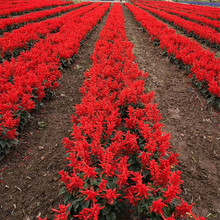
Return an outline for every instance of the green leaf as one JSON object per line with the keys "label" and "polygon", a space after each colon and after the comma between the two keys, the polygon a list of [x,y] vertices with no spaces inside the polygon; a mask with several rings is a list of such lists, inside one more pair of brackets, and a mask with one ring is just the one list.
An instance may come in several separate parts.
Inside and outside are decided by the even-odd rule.
{"label": "green leaf", "polygon": [[99,215],[99,220],[106,220],[106,219],[102,214],[100,217]]}
{"label": "green leaf", "polygon": [[10,143],[16,145],[20,142],[19,141],[15,139],[14,140],[10,140]]}
{"label": "green leaf", "polygon": [[7,141],[5,140],[0,140],[0,144],[2,149],[4,149],[7,144]]}
{"label": "green leaf", "polygon": [[106,215],[106,220],[112,220],[110,216],[108,215]]}
{"label": "green leaf", "polygon": [[116,220],[116,216],[115,212],[111,212],[110,214],[111,220]]}
{"label": "green leaf", "polygon": [[111,209],[111,207],[109,206],[105,206],[105,208],[103,210],[104,214],[107,215],[110,213]]}
{"label": "green leaf", "polygon": [[59,192],[58,196],[59,196],[67,192],[66,187],[62,187]]}
{"label": "green leaf", "polygon": [[138,209],[138,214],[142,214],[143,210],[143,209],[139,204]]}
{"label": "green leaf", "polygon": [[219,99],[217,103],[217,107],[220,111],[220,100]]}
{"label": "green leaf", "polygon": [[[68,207],[67,212],[68,213],[69,211],[70,213],[73,207],[74,209],[73,205],[73,203],[70,203],[72,204]],[[74,210],[74,211],[75,211],[76,210]]]}
{"label": "green leaf", "polygon": [[215,99],[215,96],[214,95],[212,96],[211,97],[207,99],[207,104],[213,103]]}
{"label": "green leaf", "polygon": [[164,212],[166,215],[167,216],[171,216],[170,210],[169,206],[165,207],[164,208]]}
{"label": "green leaf", "polygon": [[82,207],[84,208],[88,208],[90,204],[90,200],[87,200],[87,201],[83,203]]}
{"label": "green leaf", "polygon": [[64,197],[64,203],[67,204],[67,201],[68,203],[72,195],[69,193],[67,193]]}

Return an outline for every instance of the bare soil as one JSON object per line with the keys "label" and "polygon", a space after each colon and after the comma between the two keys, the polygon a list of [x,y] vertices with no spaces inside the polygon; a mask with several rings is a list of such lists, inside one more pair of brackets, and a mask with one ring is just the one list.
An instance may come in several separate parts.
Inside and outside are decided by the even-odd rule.
{"label": "bare soil", "polygon": [[0,162],[0,170],[6,166],[6,170],[3,172],[0,171],[0,179],[2,177],[3,185],[0,184],[0,219],[9,220],[36,219],[37,216],[52,218],[53,214],[50,208],[58,208],[58,204],[62,202],[62,198],[58,194],[61,187],[59,180],[60,178],[58,172],[65,168],[65,149],[61,144],[63,137],[69,137],[72,125],[70,121],[74,111],[73,106],[81,101],[81,96],[79,89],[83,82],[86,69],[90,68],[92,64],[90,57],[93,51],[95,42],[99,36],[99,33],[103,27],[108,15],[107,13],[95,30],[91,34],[89,39],[85,40],[80,49],[78,56],[73,65],[62,71],[62,79],[54,97],[50,100],[45,102],[45,106],[41,111],[32,113],[32,118],[28,126],[22,131],[19,139],[20,143],[13,151],[9,157]]}
{"label": "bare soil", "polygon": [[220,196],[220,153],[219,142],[220,132],[219,128],[220,120],[220,113],[216,111],[207,105],[206,101],[197,89],[193,87],[189,78],[187,77],[185,72],[179,69],[166,58],[161,56],[161,48],[155,47],[149,36],[138,26],[133,16],[124,5],[124,12],[126,21],[125,25],[128,39],[135,45],[133,52],[136,57],[136,61],[139,65],[139,68],[149,73],[146,83],[146,89],[155,91],[155,101],[160,104],[158,107],[163,118],[163,122],[165,126],[164,130],[172,134],[171,143],[175,151],[180,153],[179,159],[180,163],[177,168],[181,170],[184,183],[182,187],[182,197],[190,203],[197,202],[193,209],[197,215],[210,216],[206,219],[220,219],[220,206],[219,202]]}

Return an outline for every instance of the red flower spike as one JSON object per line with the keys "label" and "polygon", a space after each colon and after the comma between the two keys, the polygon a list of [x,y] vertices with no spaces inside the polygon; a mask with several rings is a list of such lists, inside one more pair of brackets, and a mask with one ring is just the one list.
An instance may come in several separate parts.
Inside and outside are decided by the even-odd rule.
{"label": "red flower spike", "polygon": [[81,195],[86,195],[87,197],[86,196],[85,201],[90,200],[94,203],[97,201],[97,198],[95,197],[99,196],[99,192],[94,191],[93,187],[91,185],[90,190],[86,189],[88,190],[82,190],[79,192],[83,194]]}
{"label": "red flower spike", "polygon": [[191,213],[192,206],[195,204],[189,205],[185,202],[183,201],[185,200],[181,199],[182,203],[181,205],[177,206],[176,205],[175,212],[175,217],[179,218],[180,217],[184,216],[188,213]]}
{"label": "red flower spike", "polygon": [[89,208],[85,208],[82,210],[83,211],[78,214],[80,215],[75,215],[73,216],[82,220],[98,220],[99,218],[100,209],[101,211],[104,207],[105,206],[101,207],[98,205],[100,204],[93,204],[89,210]]}
{"label": "red flower spike", "polygon": [[60,204],[59,205],[59,210],[53,209],[51,210],[57,213],[59,214],[56,214],[54,220],[67,220],[67,219],[69,215],[69,211],[67,214],[67,210],[70,205],[69,203],[67,206]]}
{"label": "red flower spike", "polygon": [[106,194],[100,196],[101,198],[105,198],[110,205],[111,205],[115,202],[113,201],[118,198],[121,194],[117,194],[116,189],[117,191],[116,187],[114,190],[110,189],[107,189],[105,190]]}
{"label": "red flower spike", "polygon": [[168,206],[163,202],[162,201],[161,197],[159,200],[155,201],[153,201],[152,206],[148,208],[152,208],[150,210],[150,212],[153,212],[157,214],[163,215],[163,207],[164,207]]}

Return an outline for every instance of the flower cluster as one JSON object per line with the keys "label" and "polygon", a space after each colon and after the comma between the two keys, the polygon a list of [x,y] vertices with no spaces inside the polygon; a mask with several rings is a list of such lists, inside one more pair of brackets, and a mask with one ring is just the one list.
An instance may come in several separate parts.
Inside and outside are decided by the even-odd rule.
{"label": "flower cluster", "polygon": [[137,3],[136,5],[152,13],[158,17],[163,19],[163,20],[168,22],[174,25],[184,31],[191,36],[192,35],[196,38],[203,40],[214,47],[220,49],[220,36],[219,32],[218,32],[212,28],[198,24],[194,22],[186,20],[175,15],[170,14],[164,11],[161,11],[160,8],[158,9],[153,8],[140,4]]}
{"label": "flower cluster", "polygon": [[[11,62],[6,61],[0,67],[0,140],[0,154],[16,139],[18,126],[22,124],[25,116],[46,96],[46,92],[53,90],[58,86],[57,80],[61,77],[61,73],[59,69],[60,65],[60,60],[66,60],[77,54],[81,42],[97,23],[102,18],[109,8],[110,4],[105,4],[95,3],[90,6],[86,6],[90,9],[82,8],[81,17],[73,15],[60,29],[59,33],[53,34],[48,34],[46,38],[38,42],[31,50],[21,54],[17,59],[12,59]],[[91,10],[95,8],[97,10]]]}
{"label": "flower cluster", "polygon": [[128,8],[133,14],[135,18],[143,27],[151,37],[151,39],[157,43],[159,42],[161,49],[163,49],[170,58],[174,58],[180,63],[181,63],[191,71],[190,77],[192,77],[196,84],[206,97],[210,99],[210,102],[213,101],[213,104],[218,104],[220,109],[220,104],[219,100],[220,94],[220,67],[219,63],[220,59],[215,57],[214,53],[204,49],[202,47],[200,44],[186,37],[176,33],[173,29],[167,27],[167,25],[161,22],[155,18],[145,11],[133,5],[129,4],[125,4]]}
{"label": "flower cluster", "polygon": [[[109,16],[97,42],[92,57],[93,65],[85,74],[85,80],[81,90],[83,97],[80,104],[75,106],[75,113],[72,117],[73,126],[72,139],[64,138],[63,142],[67,151],[68,171],[60,170],[61,180],[65,185],[61,193],[65,196],[68,207],[62,205],[62,210],[66,209],[66,215],[56,215],[56,219],[67,219],[67,215],[74,215],[75,218],[87,220],[109,219],[114,220],[117,212],[123,204],[127,202],[135,213],[147,219],[160,218],[165,220],[178,219],[191,212],[192,207],[179,198],[181,182],[180,171],[174,171],[173,167],[178,163],[176,153],[171,152],[170,135],[162,131],[161,117],[157,109],[157,105],[153,103],[154,92],[146,93],[144,87],[147,74],[139,70],[132,52],[133,46],[126,37],[123,12],[121,4],[115,3],[110,12]],[[173,201],[177,202],[176,206]]]}
{"label": "flower cluster", "polygon": [[32,12],[18,17],[1,19],[0,22],[0,33],[4,33],[2,32],[7,31],[23,26],[22,25],[29,23],[27,22],[39,21],[55,16],[59,15],[59,14],[67,12],[79,7],[89,4],[87,3],[82,3],[78,4],[73,4],[66,6],[59,6],[53,9],[46,10],[37,12]]}
{"label": "flower cluster", "polygon": [[[63,5],[72,4],[72,1],[66,2],[58,0],[51,1],[49,0],[43,1],[45,0],[28,0],[18,1],[14,2],[13,0],[10,1],[2,1],[0,2],[2,7],[1,8],[0,13],[0,17],[7,17],[11,15],[15,15],[20,14],[31,11],[40,10],[44,8],[59,6]],[[13,6],[17,5],[16,6],[16,7]]]}

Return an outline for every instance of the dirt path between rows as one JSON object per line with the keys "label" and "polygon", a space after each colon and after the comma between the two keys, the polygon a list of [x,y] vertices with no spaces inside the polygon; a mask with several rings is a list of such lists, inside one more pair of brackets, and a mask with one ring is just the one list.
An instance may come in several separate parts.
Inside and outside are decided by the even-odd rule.
{"label": "dirt path between rows", "polygon": [[43,217],[47,216],[49,220],[53,218],[51,208],[57,208],[62,199],[58,195],[60,187],[58,170],[59,171],[65,168],[65,150],[61,143],[62,139],[69,136],[71,132],[71,116],[73,113],[73,106],[80,102],[81,96],[79,89],[83,82],[86,69],[90,68],[92,64],[90,57],[93,51],[95,42],[99,36],[99,34],[105,23],[108,15],[107,13],[98,26],[91,34],[88,40],[86,40],[80,49],[79,56],[76,60],[73,65],[63,71],[61,82],[61,86],[56,91],[56,95],[49,101],[45,102],[45,108],[40,112],[34,112],[30,123],[21,134],[19,146],[16,147],[10,157],[0,162],[0,169],[6,166],[6,169],[0,177],[2,177],[3,185],[0,184],[0,219],[9,220],[35,219],[39,214]]}
{"label": "dirt path between rows", "polygon": [[182,171],[182,179],[184,180],[182,196],[188,203],[197,202],[193,209],[197,214],[205,216],[210,216],[206,219],[220,219],[220,213],[219,201],[220,197],[220,156],[219,139],[220,135],[219,130],[220,118],[220,114],[207,105],[204,99],[196,88],[192,86],[190,79],[185,74],[185,72],[180,70],[166,58],[162,57],[160,48],[154,46],[146,32],[141,31],[134,18],[124,5],[124,10],[126,22],[125,24],[128,39],[135,45],[133,52],[136,56],[136,62],[139,64],[139,68],[149,73],[146,84],[146,89],[152,90],[156,91],[155,100],[159,105],[158,107],[164,119],[165,131],[170,132],[172,137],[171,142],[175,149],[180,155],[179,159],[180,163],[177,168]]}

